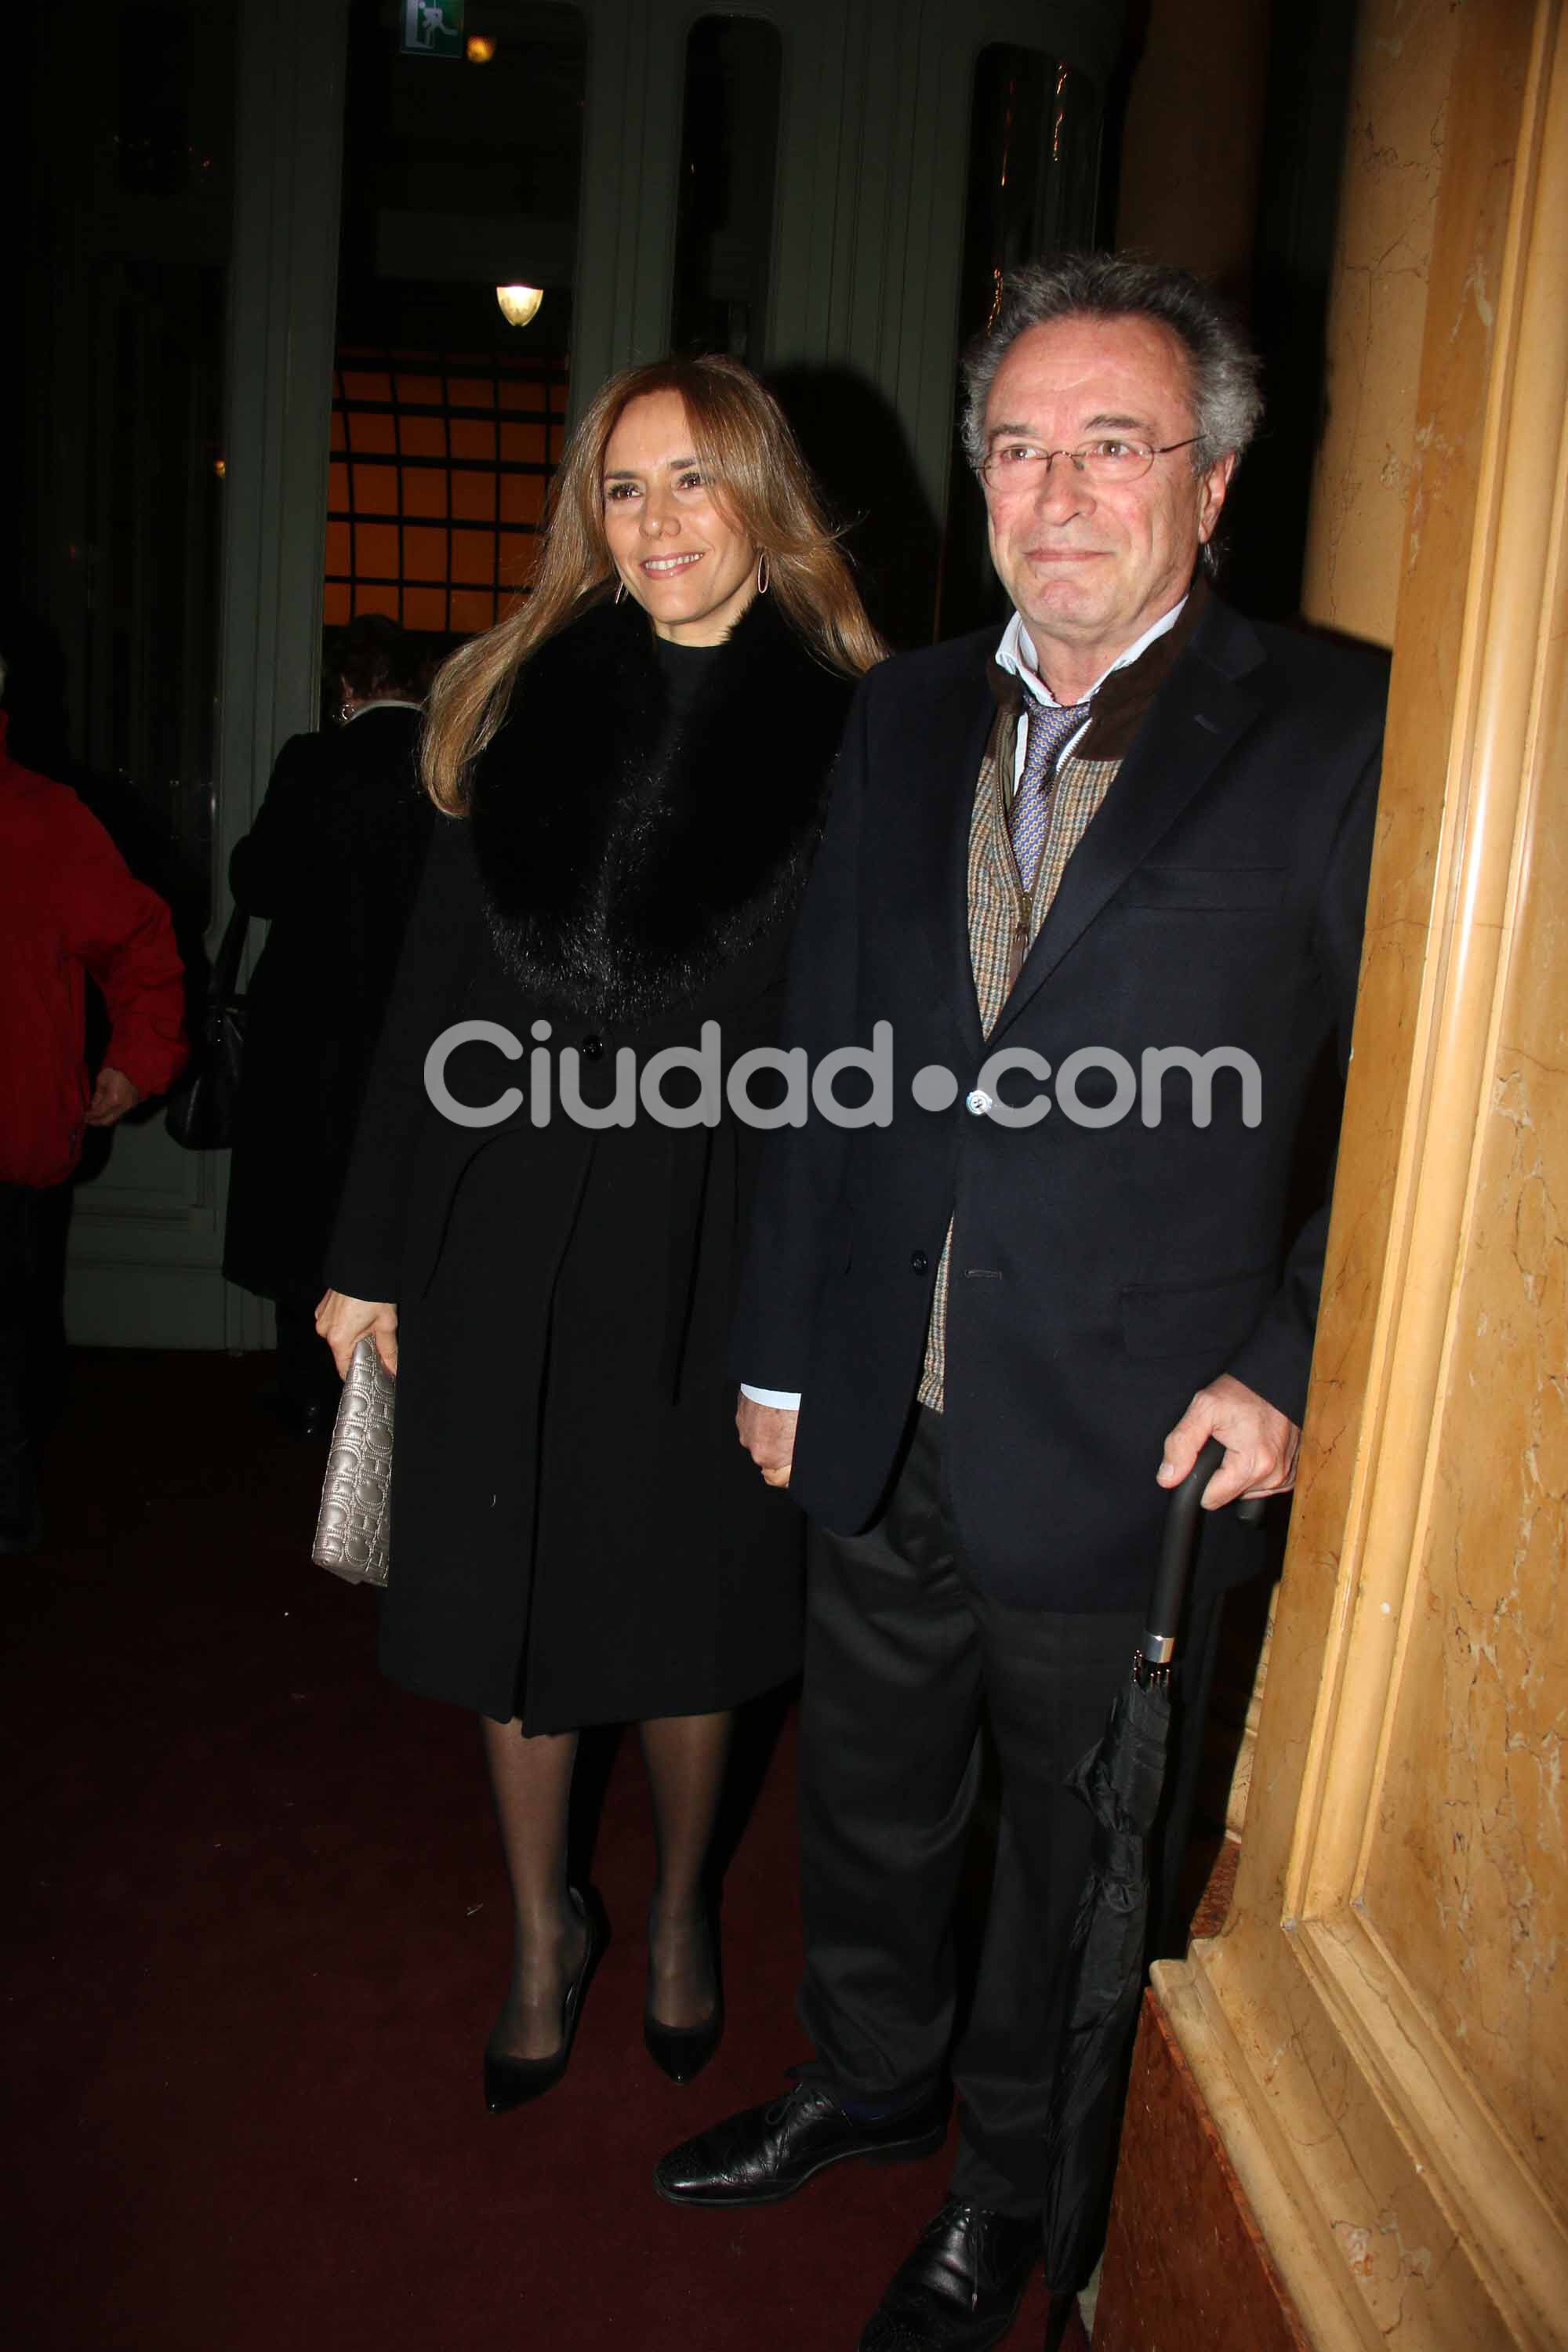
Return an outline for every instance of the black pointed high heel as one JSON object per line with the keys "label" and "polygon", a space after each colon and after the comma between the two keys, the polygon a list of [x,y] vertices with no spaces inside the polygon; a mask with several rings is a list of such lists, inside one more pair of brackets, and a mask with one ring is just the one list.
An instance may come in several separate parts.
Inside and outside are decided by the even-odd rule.
{"label": "black pointed high heel", "polygon": [[511,2059],[485,2053],[483,2074],[485,2105],[490,2114],[503,2114],[541,2097],[559,2082],[566,2070],[589,1984],[609,1940],[609,1926],[597,1893],[590,1887],[584,1894],[569,1887],[569,1896],[584,1921],[586,1936],[583,1959],[563,1999],[563,2038],[559,2050],[541,2061]]}
{"label": "black pointed high heel", "polygon": [[680,2085],[690,2082],[708,2063],[719,2047],[724,2031],[725,2011],[719,1961],[719,1943],[714,1912],[709,1911],[708,1932],[715,1986],[714,2006],[709,2017],[695,2028],[675,2029],[658,2021],[652,2011],[652,1958],[650,1954],[643,2026],[645,2046],[657,2065],[673,2082]]}

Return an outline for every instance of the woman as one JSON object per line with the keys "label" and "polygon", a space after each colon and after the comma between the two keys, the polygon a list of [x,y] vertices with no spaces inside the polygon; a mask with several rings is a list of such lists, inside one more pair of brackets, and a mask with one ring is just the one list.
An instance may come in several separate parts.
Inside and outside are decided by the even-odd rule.
{"label": "woman", "polygon": [[302,1436],[330,1432],[338,1395],[332,1363],[313,1327],[326,1247],[354,1134],[360,1101],[435,818],[417,775],[419,706],[415,645],[394,622],[370,614],[350,624],[336,646],[338,726],[290,739],[280,751],[255,827],[234,849],[229,879],[236,903],[271,924],[252,982],[226,1233],[224,1272],[230,1280],[277,1302],[279,1416]]}
{"label": "woman", "polygon": [[[764,1486],[735,1442],[725,1347],[731,1286],[758,1135],[724,1110],[715,1125],[668,1123],[622,1103],[617,1056],[628,1048],[637,1066],[720,1024],[724,1065],[774,1036],[786,950],[854,678],[881,655],[773,399],[736,362],[708,357],[630,370],[599,394],[567,448],[534,592],[507,621],[453,656],[434,688],[424,756],[426,785],[442,813],[366,1103],[318,1322],[341,1368],[367,1330],[399,1377],[391,1573],[382,1617],[382,1664],[400,1683],[479,1708],[515,1904],[515,1966],[485,2057],[486,2103],[496,2112],[546,2091],[563,2072],[584,1994],[608,1933],[595,1902],[566,1884],[567,1803],[579,1728],[605,1720],[640,1724],[658,1836],[644,2033],[664,2071],[687,2081],[716,2047],[722,2022],[703,1874],[736,1706],[797,1667],[800,1539],[792,1505]],[[426,1055],[454,1023],[496,1023],[516,1044],[460,1043],[444,1063],[448,1098],[503,1118],[481,1127],[438,1114],[426,1088]]]}

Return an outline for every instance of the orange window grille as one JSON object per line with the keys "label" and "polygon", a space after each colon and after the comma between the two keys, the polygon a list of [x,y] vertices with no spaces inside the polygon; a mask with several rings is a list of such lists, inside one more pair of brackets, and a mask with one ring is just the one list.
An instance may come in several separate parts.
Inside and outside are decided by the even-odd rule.
{"label": "orange window grille", "polygon": [[324,622],[332,627],[365,613],[384,614],[414,631],[468,635],[491,626],[527,586],[543,523],[548,493],[563,448],[568,379],[563,361],[403,352],[345,348],[339,352],[334,373],[325,567]]}

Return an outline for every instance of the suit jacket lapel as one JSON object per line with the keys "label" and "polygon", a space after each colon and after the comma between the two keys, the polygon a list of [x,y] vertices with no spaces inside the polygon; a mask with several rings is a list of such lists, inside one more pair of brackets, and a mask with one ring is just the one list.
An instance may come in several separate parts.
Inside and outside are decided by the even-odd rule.
{"label": "suit jacket lapel", "polygon": [[992,1035],[994,1044],[1019,1015],[1100,910],[1173,825],[1263,708],[1263,697],[1245,677],[1266,658],[1258,638],[1240,617],[1215,604],[1205,615],[1191,646],[1157,698],[1102,803],[1068,863],[1061,884]]}
{"label": "suit jacket lapel", "polygon": [[940,1003],[952,1006],[967,1048],[977,1055],[983,1044],[970,955],[968,928],[968,849],[975,786],[996,708],[984,673],[992,641],[976,636],[973,661],[935,701],[908,714],[910,727],[910,772],[926,789],[910,793],[910,823],[904,846],[906,871],[931,963],[931,979]]}

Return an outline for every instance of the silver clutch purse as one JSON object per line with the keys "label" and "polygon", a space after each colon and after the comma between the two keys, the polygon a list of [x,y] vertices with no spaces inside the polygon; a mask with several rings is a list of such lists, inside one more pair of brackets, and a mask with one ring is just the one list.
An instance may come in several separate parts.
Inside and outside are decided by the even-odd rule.
{"label": "silver clutch purse", "polygon": [[373,1338],[367,1334],[355,1345],[336,1418],[311,1554],[313,1561],[347,1580],[385,1586],[388,1576],[390,1529],[390,1488],[395,1382],[381,1363]]}

